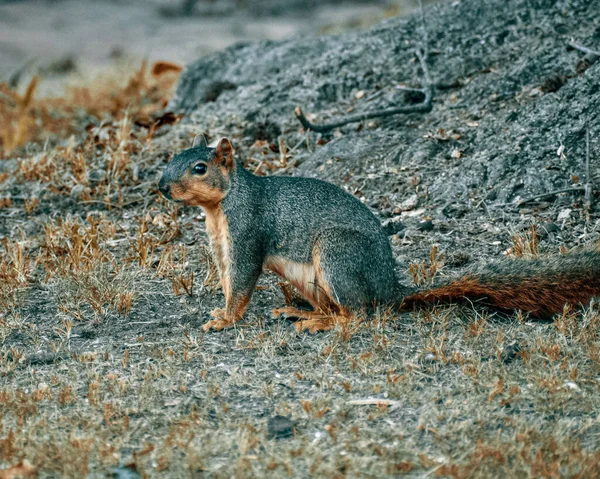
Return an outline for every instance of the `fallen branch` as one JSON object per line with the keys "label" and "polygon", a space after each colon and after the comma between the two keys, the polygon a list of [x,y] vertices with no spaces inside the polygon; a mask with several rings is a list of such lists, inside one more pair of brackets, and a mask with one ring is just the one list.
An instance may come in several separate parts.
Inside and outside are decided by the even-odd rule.
{"label": "fallen branch", "polygon": [[600,59],[600,52],[596,51],[584,46],[571,41],[568,45],[572,48],[586,54],[580,60],[576,66],[577,74],[581,74],[587,70],[590,66]]}
{"label": "fallen branch", "polygon": [[424,87],[417,90],[423,93],[425,97],[422,103],[413,106],[395,107],[359,114],[348,116],[338,121],[330,123],[316,124],[309,121],[303,113],[300,107],[295,108],[295,115],[305,129],[314,131],[320,133],[324,133],[336,128],[352,123],[363,121],[368,119],[392,116],[397,114],[424,113],[430,112],[432,108],[433,88],[427,64],[427,54],[418,49],[416,53],[419,59],[424,79]]}
{"label": "fallen branch", "polygon": [[519,202],[516,206],[519,207],[525,204],[536,200],[545,198],[563,193],[567,193],[579,191],[583,191],[587,188],[584,185],[579,187],[572,187],[554,191],[530,197]]}
{"label": "fallen branch", "polygon": [[586,177],[584,201],[584,207],[586,214],[586,219],[589,223],[589,219],[591,210],[591,182],[590,159],[590,133],[589,124],[586,127]]}
{"label": "fallen branch", "polygon": [[600,58],[600,51],[596,51],[594,50],[579,44],[571,40],[568,44],[570,47],[574,49],[584,53],[588,55],[594,55]]}
{"label": "fallen branch", "polygon": [[386,399],[372,398],[357,400],[351,400],[346,403],[349,405],[354,405],[359,406],[366,405],[387,406],[396,407],[400,405],[400,401],[395,401]]}

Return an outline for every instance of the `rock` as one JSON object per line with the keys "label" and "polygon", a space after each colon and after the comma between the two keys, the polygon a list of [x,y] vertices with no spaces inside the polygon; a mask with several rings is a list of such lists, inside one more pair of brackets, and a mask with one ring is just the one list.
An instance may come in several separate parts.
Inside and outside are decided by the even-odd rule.
{"label": "rock", "polygon": [[100,183],[106,180],[107,174],[107,172],[103,169],[93,169],[95,170],[91,170],[88,174],[88,181],[91,183]]}
{"label": "rock", "polygon": [[382,223],[382,226],[388,236],[392,236],[392,235],[396,234],[405,229],[405,225],[401,220],[401,216],[397,216],[386,220]]}
{"label": "rock", "polygon": [[[306,149],[302,142],[303,131],[292,113],[297,105],[314,122],[335,121],[346,116],[351,105],[352,115],[407,104],[420,98],[403,99],[403,94],[384,86],[401,83],[419,87],[420,69],[412,46],[419,42],[421,15],[389,19],[366,30],[350,31],[337,36],[298,37],[279,42],[271,41],[238,44],[220,52],[206,56],[187,66],[168,109],[187,112],[194,124],[210,124],[216,115],[230,122],[228,127],[241,129],[266,117],[285,134],[287,142],[301,145],[296,151],[299,162],[314,151],[297,172],[343,185],[349,174],[363,176],[390,163],[409,167],[405,171],[432,172],[422,175],[421,185],[432,204],[443,205],[447,217],[463,217],[463,204],[470,198],[487,196],[488,202],[509,203],[518,195],[524,198],[555,190],[567,178],[580,172],[580,158],[585,157],[585,126],[591,112],[600,111],[600,91],[591,80],[600,74],[600,62],[592,63],[584,73],[575,74],[577,55],[567,50],[552,25],[560,18],[560,29],[573,38],[591,38],[595,32],[589,21],[600,8],[599,0],[580,2],[565,15],[563,2],[544,2],[543,9],[526,0],[490,0],[483,4],[477,0],[461,0],[427,7],[426,16],[430,50],[440,52],[430,58],[430,72],[437,82],[445,78],[449,88],[436,88],[433,113],[373,118],[375,130],[367,130],[371,120],[350,124],[330,132],[334,139],[320,148],[317,134],[308,135]],[[379,191],[394,191],[407,180],[403,172],[380,178]],[[318,170],[330,160],[342,161],[344,166]],[[250,126],[247,136],[272,136]],[[564,146],[564,159],[555,155],[559,140]],[[538,36],[529,35],[533,19],[540,30]],[[453,151],[461,151],[460,161],[447,161]],[[457,80],[467,76],[470,81],[451,87]],[[526,94],[517,106],[512,99]],[[491,69],[501,68],[501,73],[490,75]],[[498,11],[510,11],[512,15],[496,15]]]}
{"label": "rock", "polygon": [[297,422],[288,417],[277,415],[269,418],[267,426],[268,432],[268,437],[271,439],[281,439],[291,437],[293,437],[295,433],[295,429]]}
{"label": "rock", "polygon": [[32,220],[27,220],[23,226],[23,230],[26,234],[28,236],[33,236],[38,233],[40,232],[41,228],[40,222]]}
{"label": "rock", "polygon": [[418,195],[414,194],[412,195],[406,199],[399,205],[402,211],[409,211],[415,209],[418,204]]}
{"label": "rock", "polygon": [[423,221],[418,224],[417,229],[424,232],[431,231],[434,229],[434,225],[432,220],[425,220],[427,221]]}
{"label": "rock", "polygon": [[112,478],[120,479],[137,479],[141,477],[134,462],[127,464],[121,464],[113,470]]}
{"label": "rock", "polygon": [[554,223],[544,223],[539,227],[537,232],[539,237],[541,238],[545,238],[552,234],[553,234],[557,233],[561,231],[560,227]]}
{"label": "rock", "polygon": [[70,195],[72,198],[78,199],[85,193],[86,189],[87,188],[83,185],[81,184],[77,184],[73,186],[71,190]]}
{"label": "rock", "polygon": [[570,218],[571,212],[573,211],[569,208],[568,208],[561,210],[558,215],[557,218],[558,221],[565,221]]}
{"label": "rock", "polygon": [[518,357],[518,353],[523,349],[518,342],[514,342],[506,347],[501,353],[500,358],[503,363],[507,364],[511,362]]}

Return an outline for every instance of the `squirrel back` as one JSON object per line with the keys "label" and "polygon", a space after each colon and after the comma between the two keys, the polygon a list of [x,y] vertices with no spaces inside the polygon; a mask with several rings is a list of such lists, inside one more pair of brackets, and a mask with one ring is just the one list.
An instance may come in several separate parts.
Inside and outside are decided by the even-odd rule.
{"label": "squirrel back", "polygon": [[473,268],[462,277],[428,289],[420,290],[401,285],[395,271],[396,265],[387,236],[374,214],[356,198],[334,185],[317,179],[280,177],[257,177],[235,160],[231,143],[225,138],[214,148],[210,148],[203,137],[198,137],[193,146],[174,157],[167,166],[159,183],[160,190],[167,198],[203,208],[206,214],[206,226],[226,301],[226,308],[212,311],[214,319],[205,324],[205,330],[229,327],[243,316],[262,270],[267,269],[290,281],[315,310],[308,312],[289,307],[274,312],[307,319],[298,325],[312,331],[332,328],[331,316],[350,317],[353,312],[378,305],[389,305],[399,309],[407,309],[426,304],[467,299],[480,300],[496,308],[529,311],[533,316],[546,317],[562,311],[565,304],[587,304],[592,297],[600,295],[600,252],[589,252],[548,259],[502,261]]}

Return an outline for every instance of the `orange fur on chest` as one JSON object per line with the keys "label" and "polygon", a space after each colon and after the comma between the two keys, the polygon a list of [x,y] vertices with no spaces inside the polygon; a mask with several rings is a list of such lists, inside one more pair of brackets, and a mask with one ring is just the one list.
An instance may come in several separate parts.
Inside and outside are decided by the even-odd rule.
{"label": "orange fur on chest", "polygon": [[213,208],[205,208],[206,216],[206,227],[212,249],[217,262],[220,273],[221,283],[226,299],[230,296],[231,291],[230,282],[231,265],[230,258],[230,249],[231,241],[229,233],[229,229],[227,219],[220,206]]}

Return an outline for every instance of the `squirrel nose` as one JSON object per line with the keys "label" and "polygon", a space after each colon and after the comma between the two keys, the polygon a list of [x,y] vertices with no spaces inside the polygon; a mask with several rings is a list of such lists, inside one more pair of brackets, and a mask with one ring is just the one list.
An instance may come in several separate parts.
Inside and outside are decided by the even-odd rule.
{"label": "squirrel nose", "polygon": [[160,191],[164,197],[165,196],[167,199],[171,199],[170,189],[170,185],[165,181],[164,180],[164,175],[159,182],[158,186]]}

